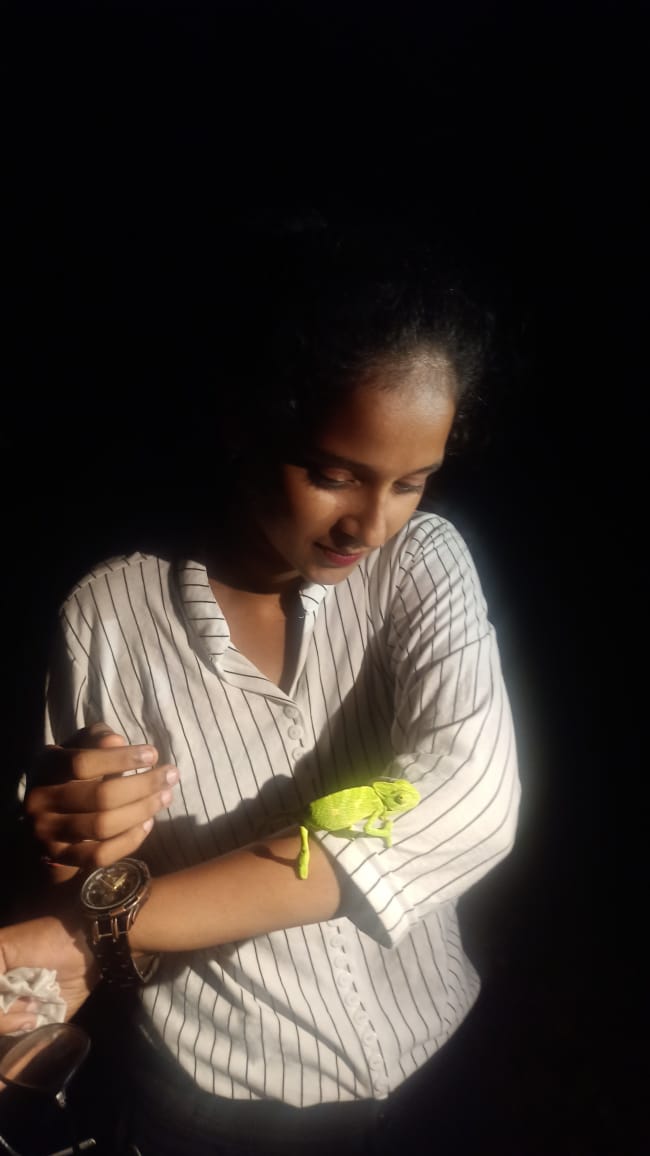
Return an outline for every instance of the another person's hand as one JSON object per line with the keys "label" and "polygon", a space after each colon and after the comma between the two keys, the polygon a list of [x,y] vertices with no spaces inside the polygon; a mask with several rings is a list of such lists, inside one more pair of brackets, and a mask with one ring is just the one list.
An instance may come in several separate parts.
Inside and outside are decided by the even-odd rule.
{"label": "another person's hand", "polygon": [[[150,832],[155,814],[170,804],[174,784],[178,781],[178,770],[170,765],[156,766],[157,752],[153,746],[128,746],[124,737],[113,732],[106,724],[97,723],[80,731],[64,745],[47,747],[40,758],[37,777],[40,784],[28,791],[24,805],[35,836],[53,865],[52,878],[58,882],[68,878],[78,867],[91,868],[108,865],[135,852]],[[153,768],[137,774],[124,775],[146,766]]]}
{"label": "another person's hand", "polygon": [[[41,967],[55,970],[62,998],[66,1001],[66,1020],[71,1018],[80,1008],[99,978],[98,969],[82,932],[67,922],[65,918],[47,916],[0,928],[0,973],[4,974],[18,967]],[[30,1001],[22,999],[15,1002],[7,1012],[0,1011],[0,1036],[17,1031],[28,1031],[36,1026],[37,1008],[30,1007]]]}

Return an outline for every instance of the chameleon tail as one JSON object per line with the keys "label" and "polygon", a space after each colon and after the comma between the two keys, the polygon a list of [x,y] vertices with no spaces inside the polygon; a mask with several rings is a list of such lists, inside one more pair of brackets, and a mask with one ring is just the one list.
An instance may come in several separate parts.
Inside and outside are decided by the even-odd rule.
{"label": "chameleon tail", "polygon": [[308,829],[301,824],[300,828],[301,848],[299,854],[297,864],[297,872],[300,879],[304,879],[308,878],[310,857],[309,842],[309,834]]}

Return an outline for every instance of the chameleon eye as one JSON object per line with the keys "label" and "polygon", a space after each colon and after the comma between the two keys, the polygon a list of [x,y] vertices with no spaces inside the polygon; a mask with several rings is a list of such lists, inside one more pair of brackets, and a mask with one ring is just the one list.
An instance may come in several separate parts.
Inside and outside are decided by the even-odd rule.
{"label": "chameleon eye", "polygon": [[402,805],[406,800],[404,794],[398,792],[395,796],[395,801],[398,805]]}

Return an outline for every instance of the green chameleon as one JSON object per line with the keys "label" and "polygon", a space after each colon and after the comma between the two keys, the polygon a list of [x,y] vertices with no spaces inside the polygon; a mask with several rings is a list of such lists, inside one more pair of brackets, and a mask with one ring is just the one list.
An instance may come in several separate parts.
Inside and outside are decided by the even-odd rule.
{"label": "green chameleon", "polygon": [[[297,872],[300,879],[308,878],[310,856],[309,843],[309,831],[324,830],[343,837],[353,838],[363,835],[380,837],[390,847],[392,838],[392,817],[410,810],[420,802],[420,794],[411,783],[405,780],[378,779],[367,785],[344,789],[317,799],[310,804],[300,818],[301,847],[297,862]],[[352,824],[364,822],[363,831],[356,830]]]}

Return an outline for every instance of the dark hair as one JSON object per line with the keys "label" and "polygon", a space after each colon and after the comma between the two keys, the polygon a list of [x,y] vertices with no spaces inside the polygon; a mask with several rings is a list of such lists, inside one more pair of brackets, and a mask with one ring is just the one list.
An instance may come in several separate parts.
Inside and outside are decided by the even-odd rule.
{"label": "dark hair", "polygon": [[355,223],[326,221],[316,212],[302,217],[248,219],[245,231],[235,231],[224,251],[216,375],[226,388],[217,388],[226,442],[224,452],[234,461],[250,443],[262,445],[277,456],[287,442],[321,423],[326,414],[381,361],[398,359],[422,349],[442,355],[450,363],[457,414],[453,436],[456,443],[463,439],[468,417],[481,380],[491,329],[491,315],[468,294],[459,266],[442,249],[407,223],[373,219]]}

